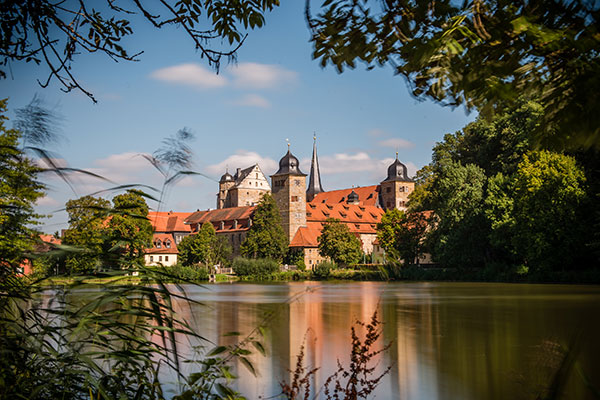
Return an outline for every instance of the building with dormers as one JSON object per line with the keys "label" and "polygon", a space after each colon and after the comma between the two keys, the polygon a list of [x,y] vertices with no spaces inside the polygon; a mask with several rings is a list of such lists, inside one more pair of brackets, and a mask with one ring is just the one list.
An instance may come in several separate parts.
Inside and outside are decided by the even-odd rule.
{"label": "building with dormers", "polygon": [[[217,209],[184,213],[156,213],[153,224],[157,233],[166,234],[171,230],[175,246],[185,234],[196,234],[205,222],[211,223],[218,235],[224,235],[232,246],[234,255],[239,255],[240,248],[252,223],[252,218],[256,205],[265,193],[271,193],[280,211],[282,227],[289,241],[289,247],[303,252],[306,266],[312,268],[323,259],[318,250],[318,240],[327,218],[335,218],[345,224],[361,241],[363,252],[370,254],[378,250],[376,241],[377,227],[385,210],[396,208],[405,211],[410,193],[414,190],[415,182],[408,176],[407,167],[396,158],[387,170],[387,176],[377,185],[328,191],[322,188],[315,137],[309,175],[302,172],[298,158],[293,155],[288,144],[288,151],[279,161],[278,170],[272,175],[270,185],[258,164],[244,169],[237,169],[235,176],[226,171],[219,181],[219,191],[217,195]],[[147,256],[154,256],[159,253],[148,253]],[[169,253],[169,263],[173,256]]]}
{"label": "building with dormers", "polygon": [[219,185],[219,191],[217,194],[217,199],[216,208],[218,209],[248,206],[253,206],[257,204],[264,193],[270,193],[271,189],[268,181],[257,163],[256,165],[243,169],[237,168],[235,175],[231,175],[228,171],[220,178]]}

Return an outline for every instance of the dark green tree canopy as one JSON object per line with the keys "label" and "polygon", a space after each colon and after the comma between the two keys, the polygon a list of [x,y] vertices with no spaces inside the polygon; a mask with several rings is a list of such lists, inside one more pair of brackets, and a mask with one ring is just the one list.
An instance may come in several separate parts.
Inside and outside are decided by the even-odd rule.
{"label": "dark green tree canopy", "polygon": [[404,264],[419,264],[419,258],[424,251],[424,245],[425,237],[429,224],[427,213],[417,212],[410,212],[406,213],[397,209],[392,209],[385,212],[380,222],[377,226],[377,237],[381,246],[386,252],[389,260],[404,260]]}
{"label": "dark green tree canopy", "polygon": [[69,227],[65,232],[63,240],[64,244],[78,247],[84,250],[75,252],[68,257],[66,263],[67,271],[72,273],[79,272],[85,272],[94,270],[101,262],[102,253],[106,251],[108,230],[107,221],[111,212],[111,203],[107,200],[90,196],[84,196],[80,198],[69,200],[66,204],[66,210],[69,216]]}
{"label": "dark green tree canopy", "polygon": [[122,259],[127,265],[121,266],[129,266],[135,263],[142,263],[144,250],[151,246],[152,237],[153,231],[152,226],[148,218],[148,206],[142,193],[136,190],[130,190],[123,194],[113,197],[113,207],[108,225],[110,238],[110,242],[112,249],[119,249],[123,256]]}
{"label": "dark green tree canopy", "polygon": [[340,72],[347,68],[354,68],[357,62],[364,62],[369,67],[390,65],[396,73],[405,77],[414,96],[420,99],[428,98],[445,105],[455,106],[464,105],[468,110],[476,109],[486,116],[513,108],[521,96],[539,100],[544,111],[542,124],[532,133],[537,143],[557,148],[590,147],[600,148],[600,100],[597,94],[600,90],[600,7],[598,2],[579,0],[544,0],[517,2],[508,0],[440,1],[402,0],[395,1],[351,0],[326,0],[313,17],[307,6],[307,17],[314,46],[313,57],[320,60],[322,67],[331,64]]}
{"label": "dark green tree canopy", "polygon": [[246,239],[242,244],[240,250],[245,257],[252,258],[266,258],[276,260],[280,262],[286,254],[288,249],[288,241],[281,225],[281,221],[278,208],[272,196],[265,193],[257,206],[252,217],[252,225],[248,231]]}
{"label": "dark green tree canopy", "polygon": [[[46,0],[25,1],[11,0],[0,3],[0,65],[6,66],[10,63],[22,61],[46,65],[50,71],[49,76],[40,83],[45,88],[53,78],[57,79],[66,91],[78,89],[95,101],[94,96],[79,84],[73,63],[78,53],[102,53],[114,60],[135,61],[142,53],[141,49],[132,50],[127,47],[127,37],[134,35],[135,19],[142,20],[158,29],[170,26],[179,28],[208,64],[218,70],[222,57],[233,59],[246,37],[246,30],[264,26],[264,14],[279,5],[279,0],[160,0],[153,2],[112,0],[92,1],[57,2]],[[0,79],[7,76],[3,68],[0,72]]]}
{"label": "dark green tree canopy", "polygon": [[228,262],[231,255],[231,247],[225,237],[216,236],[216,231],[211,223],[205,222],[197,234],[187,236],[178,244],[179,259],[182,264],[187,266],[201,263],[210,266],[219,263],[223,264]]}
{"label": "dark green tree canopy", "polygon": [[44,185],[37,180],[37,175],[41,170],[23,152],[20,141],[22,135],[19,131],[5,128],[7,100],[0,100],[0,264],[18,265],[21,260],[25,257],[25,253],[32,250],[37,233],[27,226],[35,225],[37,220],[40,216],[34,212],[34,203],[44,195]]}
{"label": "dark green tree canopy", "polygon": [[359,262],[362,254],[361,245],[360,241],[349,229],[347,225],[334,218],[328,218],[323,226],[322,232],[318,239],[319,243],[319,251],[322,256],[331,258],[334,262],[346,265],[354,264]]}

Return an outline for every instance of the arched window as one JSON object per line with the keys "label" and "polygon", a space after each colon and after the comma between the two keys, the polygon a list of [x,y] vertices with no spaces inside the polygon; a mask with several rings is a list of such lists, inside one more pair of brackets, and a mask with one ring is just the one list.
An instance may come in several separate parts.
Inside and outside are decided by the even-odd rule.
{"label": "arched window", "polygon": [[155,247],[157,248],[161,248],[162,247],[162,243],[160,239],[158,239],[155,243]]}

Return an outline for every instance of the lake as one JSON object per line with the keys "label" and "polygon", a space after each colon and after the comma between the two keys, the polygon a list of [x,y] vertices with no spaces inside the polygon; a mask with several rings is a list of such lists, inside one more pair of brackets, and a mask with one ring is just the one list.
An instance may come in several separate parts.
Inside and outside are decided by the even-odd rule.
{"label": "lake", "polygon": [[[313,389],[321,387],[326,378],[335,371],[337,361],[348,365],[351,348],[351,328],[356,320],[369,322],[375,310],[383,323],[381,336],[376,347],[391,344],[377,364],[376,374],[391,366],[389,373],[383,378],[373,398],[382,399],[535,399],[547,389],[567,347],[577,348],[577,362],[571,370],[562,398],[573,399],[594,398],[583,377],[600,391],[600,286],[473,283],[294,282],[273,284],[213,284],[202,287],[184,286],[188,296],[204,304],[179,305],[180,313],[200,334],[216,343],[232,343],[233,337],[222,337],[224,333],[236,331],[245,335],[253,331],[268,316],[266,335],[262,341],[267,351],[267,358],[255,352],[251,357],[259,375],[255,377],[240,365],[236,365],[239,378],[234,386],[249,399],[268,398],[281,392],[279,382],[285,379],[289,382],[301,347],[306,346],[305,362],[310,368],[319,367],[311,382]],[[185,356],[192,356],[191,344],[183,342],[181,349]]]}

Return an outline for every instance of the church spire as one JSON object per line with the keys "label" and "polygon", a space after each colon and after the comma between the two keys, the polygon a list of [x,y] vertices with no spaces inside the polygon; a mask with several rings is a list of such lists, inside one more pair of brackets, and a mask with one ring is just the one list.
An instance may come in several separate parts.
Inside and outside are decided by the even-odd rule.
{"label": "church spire", "polygon": [[312,201],[316,194],[320,193],[324,191],[321,184],[320,174],[318,162],[316,142],[316,133],[313,137],[313,150],[311,166],[308,188],[306,193],[307,195],[307,201]]}

